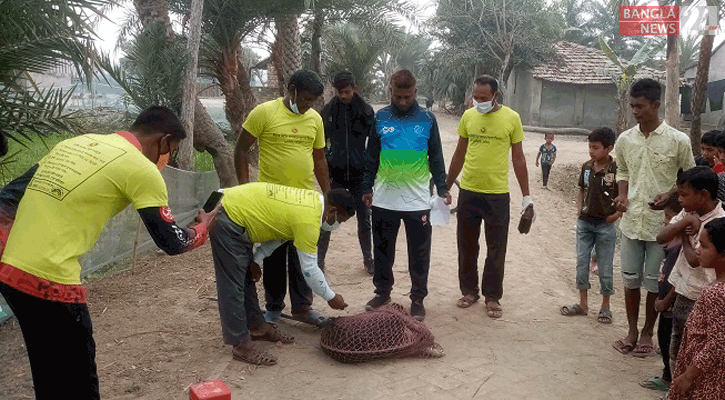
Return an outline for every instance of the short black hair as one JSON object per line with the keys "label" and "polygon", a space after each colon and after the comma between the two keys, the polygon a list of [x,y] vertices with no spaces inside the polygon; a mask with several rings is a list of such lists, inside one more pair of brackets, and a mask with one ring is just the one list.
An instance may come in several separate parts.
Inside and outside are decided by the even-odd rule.
{"label": "short black hair", "polygon": [[719,254],[725,253],[725,218],[718,218],[712,220],[705,224],[704,228],[707,232],[711,241]]}
{"label": "short black hair", "polygon": [[717,136],[716,134],[715,145],[715,146],[721,149],[725,149],[725,131],[721,131]]}
{"label": "short black hair", "polygon": [[309,93],[315,96],[319,96],[323,94],[324,88],[320,76],[316,73],[314,71],[302,69],[293,73],[289,80],[288,88],[293,85],[299,91]]}
{"label": "short black hair", "polygon": [[178,117],[171,109],[161,106],[151,106],[140,113],[129,129],[132,132],[144,135],[151,135],[155,133],[159,133],[168,134],[172,136],[174,140],[181,140],[186,138],[186,133],[182,124]]}
{"label": "short black hair", "polygon": [[497,80],[493,77],[489,75],[481,75],[474,80],[474,85],[489,85],[491,88],[492,92],[497,92],[498,90],[498,84]]}
{"label": "short black hair", "polygon": [[340,90],[348,86],[355,86],[355,77],[351,72],[347,71],[343,71],[336,74],[333,79],[332,84],[335,89]]}
{"label": "short black hair", "polygon": [[606,148],[614,145],[616,140],[616,135],[614,131],[610,128],[606,127],[600,127],[592,131],[588,136],[588,140],[590,143],[599,142]]}
{"label": "short black hair", "polygon": [[680,202],[679,203],[679,197],[678,193],[674,193],[669,196],[665,202],[663,209],[668,209],[672,211],[676,214],[680,212],[681,212],[682,208],[683,208]]}
{"label": "short black hair", "polygon": [[330,190],[327,195],[327,199],[329,203],[341,207],[351,216],[355,216],[356,207],[355,200],[351,193],[345,189],[339,188]]}
{"label": "short black hair", "polygon": [[688,186],[697,191],[705,190],[710,193],[712,199],[717,199],[717,194],[719,183],[718,177],[711,167],[704,166],[696,166],[686,171],[679,173],[677,179],[677,184],[679,187]]}
{"label": "short black hair", "polygon": [[416,86],[417,81],[412,72],[408,70],[400,70],[391,75],[390,86],[400,89],[409,89]]}
{"label": "short black hair", "polygon": [[711,130],[702,135],[701,140],[701,144],[708,145],[708,146],[717,147],[718,137],[721,133],[721,131],[717,130]]}
{"label": "short black hair", "polygon": [[546,138],[548,136],[554,137],[554,133],[550,132],[546,132],[545,134],[544,132],[544,138]]}
{"label": "short black hair", "polygon": [[644,97],[646,99],[650,101],[661,101],[662,88],[661,84],[657,81],[653,79],[648,78],[644,78],[637,81],[631,86],[630,92],[630,96],[634,98]]}

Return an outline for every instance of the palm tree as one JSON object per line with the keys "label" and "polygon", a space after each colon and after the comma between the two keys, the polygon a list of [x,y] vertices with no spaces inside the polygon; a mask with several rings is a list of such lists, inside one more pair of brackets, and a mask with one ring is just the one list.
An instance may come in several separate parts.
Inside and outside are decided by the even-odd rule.
{"label": "palm tree", "polygon": [[[73,130],[72,117],[62,113],[72,92],[59,89],[39,89],[29,73],[45,73],[55,68],[71,65],[79,76],[90,77],[96,66],[96,54],[92,44],[93,32],[91,28],[92,19],[107,2],[102,0],[70,0],[59,2],[24,0],[2,0],[0,4],[0,133],[6,145],[5,136],[18,141],[18,135],[31,140],[30,134],[43,135],[61,130]],[[7,154],[7,145],[0,148],[0,156]]]}
{"label": "palm tree", "polygon": [[615,66],[619,69],[618,73],[613,75],[612,78],[617,86],[618,96],[617,119],[617,133],[620,133],[627,129],[627,118],[626,113],[629,96],[629,90],[638,71],[650,60],[652,55],[662,50],[659,42],[652,41],[645,43],[629,61],[623,63],[608,44],[605,39],[600,37],[600,48]]}

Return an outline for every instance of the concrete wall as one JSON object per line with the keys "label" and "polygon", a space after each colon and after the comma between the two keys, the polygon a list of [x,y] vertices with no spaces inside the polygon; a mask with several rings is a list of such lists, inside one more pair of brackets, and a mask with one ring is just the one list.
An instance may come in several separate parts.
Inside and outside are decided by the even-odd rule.
{"label": "concrete wall", "polygon": [[572,127],[577,126],[575,122],[575,115],[576,93],[575,85],[556,82],[543,81],[542,86],[541,99],[541,103],[539,111],[539,125],[550,127]]}
{"label": "concrete wall", "polygon": [[616,125],[616,112],[617,108],[616,101],[616,89],[614,85],[589,85],[585,86],[586,90],[582,90],[586,93],[584,100],[583,107],[585,111],[582,126],[589,128],[608,126],[614,129]]}

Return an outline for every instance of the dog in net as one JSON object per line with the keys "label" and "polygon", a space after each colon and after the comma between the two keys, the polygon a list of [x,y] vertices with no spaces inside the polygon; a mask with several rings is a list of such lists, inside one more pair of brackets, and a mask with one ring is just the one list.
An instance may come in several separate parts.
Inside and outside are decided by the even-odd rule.
{"label": "dog in net", "polygon": [[320,344],[324,352],[332,358],[342,363],[359,363],[381,359],[411,357],[442,357],[444,354],[441,346],[434,342],[434,336],[424,323],[413,318],[401,304],[391,303],[377,309],[352,316],[335,318],[321,332]]}

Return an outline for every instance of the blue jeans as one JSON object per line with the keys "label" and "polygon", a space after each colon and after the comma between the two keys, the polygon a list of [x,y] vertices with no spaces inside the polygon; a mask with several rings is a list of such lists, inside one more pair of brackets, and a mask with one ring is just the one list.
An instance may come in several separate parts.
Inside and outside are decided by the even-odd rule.
{"label": "blue jeans", "polygon": [[577,240],[577,251],[576,282],[578,290],[588,290],[591,286],[589,282],[590,264],[592,249],[595,250],[598,265],[600,285],[600,293],[603,295],[610,295],[614,294],[613,280],[613,259],[615,250],[616,238],[616,226],[612,223],[606,223],[594,224],[577,218],[576,228]]}

